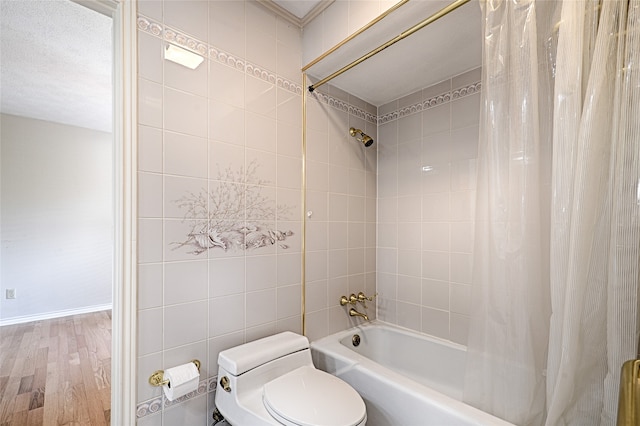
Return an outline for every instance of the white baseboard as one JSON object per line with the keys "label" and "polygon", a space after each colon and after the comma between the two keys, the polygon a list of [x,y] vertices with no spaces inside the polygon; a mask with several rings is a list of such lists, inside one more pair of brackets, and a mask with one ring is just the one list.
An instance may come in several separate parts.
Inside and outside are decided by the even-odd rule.
{"label": "white baseboard", "polygon": [[112,305],[110,302],[109,304],[99,305],[59,311],[50,312],[4,319],[0,319],[0,326],[11,325],[30,322],[50,319],[95,312],[112,309]]}

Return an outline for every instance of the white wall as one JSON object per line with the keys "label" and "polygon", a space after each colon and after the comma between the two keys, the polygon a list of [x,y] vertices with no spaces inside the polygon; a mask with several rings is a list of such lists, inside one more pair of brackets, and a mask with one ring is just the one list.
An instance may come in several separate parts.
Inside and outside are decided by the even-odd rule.
{"label": "white wall", "polygon": [[[2,239],[1,254],[2,272],[0,318],[5,323],[99,308],[111,304],[112,284],[112,134],[92,130],[8,115],[1,115],[1,219]],[[5,290],[9,288],[15,289],[17,297],[14,301],[5,299]]]}

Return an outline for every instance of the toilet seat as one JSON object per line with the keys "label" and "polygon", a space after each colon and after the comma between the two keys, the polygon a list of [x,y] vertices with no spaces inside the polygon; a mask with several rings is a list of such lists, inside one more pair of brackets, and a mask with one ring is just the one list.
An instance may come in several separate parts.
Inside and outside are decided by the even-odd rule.
{"label": "toilet seat", "polygon": [[343,381],[327,373],[308,366],[303,366],[273,380],[263,386],[263,403],[268,412],[279,422],[287,426],[314,426],[321,425],[344,426],[359,426],[366,420],[366,407],[361,397],[353,388]]}

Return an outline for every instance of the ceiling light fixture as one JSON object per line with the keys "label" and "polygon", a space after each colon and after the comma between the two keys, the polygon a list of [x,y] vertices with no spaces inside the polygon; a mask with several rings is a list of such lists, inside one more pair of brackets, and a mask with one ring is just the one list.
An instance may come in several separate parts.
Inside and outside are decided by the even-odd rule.
{"label": "ceiling light fixture", "polygon": [[204,58],[197,54],[172,44],[167,44],[165,51],[164,57],[166,59],[184,66],[191,69],[195,69],[203,62]]}

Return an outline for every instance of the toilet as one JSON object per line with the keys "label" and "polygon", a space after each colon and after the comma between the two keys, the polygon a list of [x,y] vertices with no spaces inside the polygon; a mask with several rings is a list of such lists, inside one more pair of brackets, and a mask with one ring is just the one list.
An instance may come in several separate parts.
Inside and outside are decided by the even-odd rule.
{"label": "toilet", "polygon": [[254,341],[220,352],[218,359],[218,380],[215,399],[216,406],[228,423],[235,426],[285,425],[290,426],[365,426],[367,417],[364,401],[352,387],[336,377],[313,367],[308,338],[291,332],[284,332]]}

